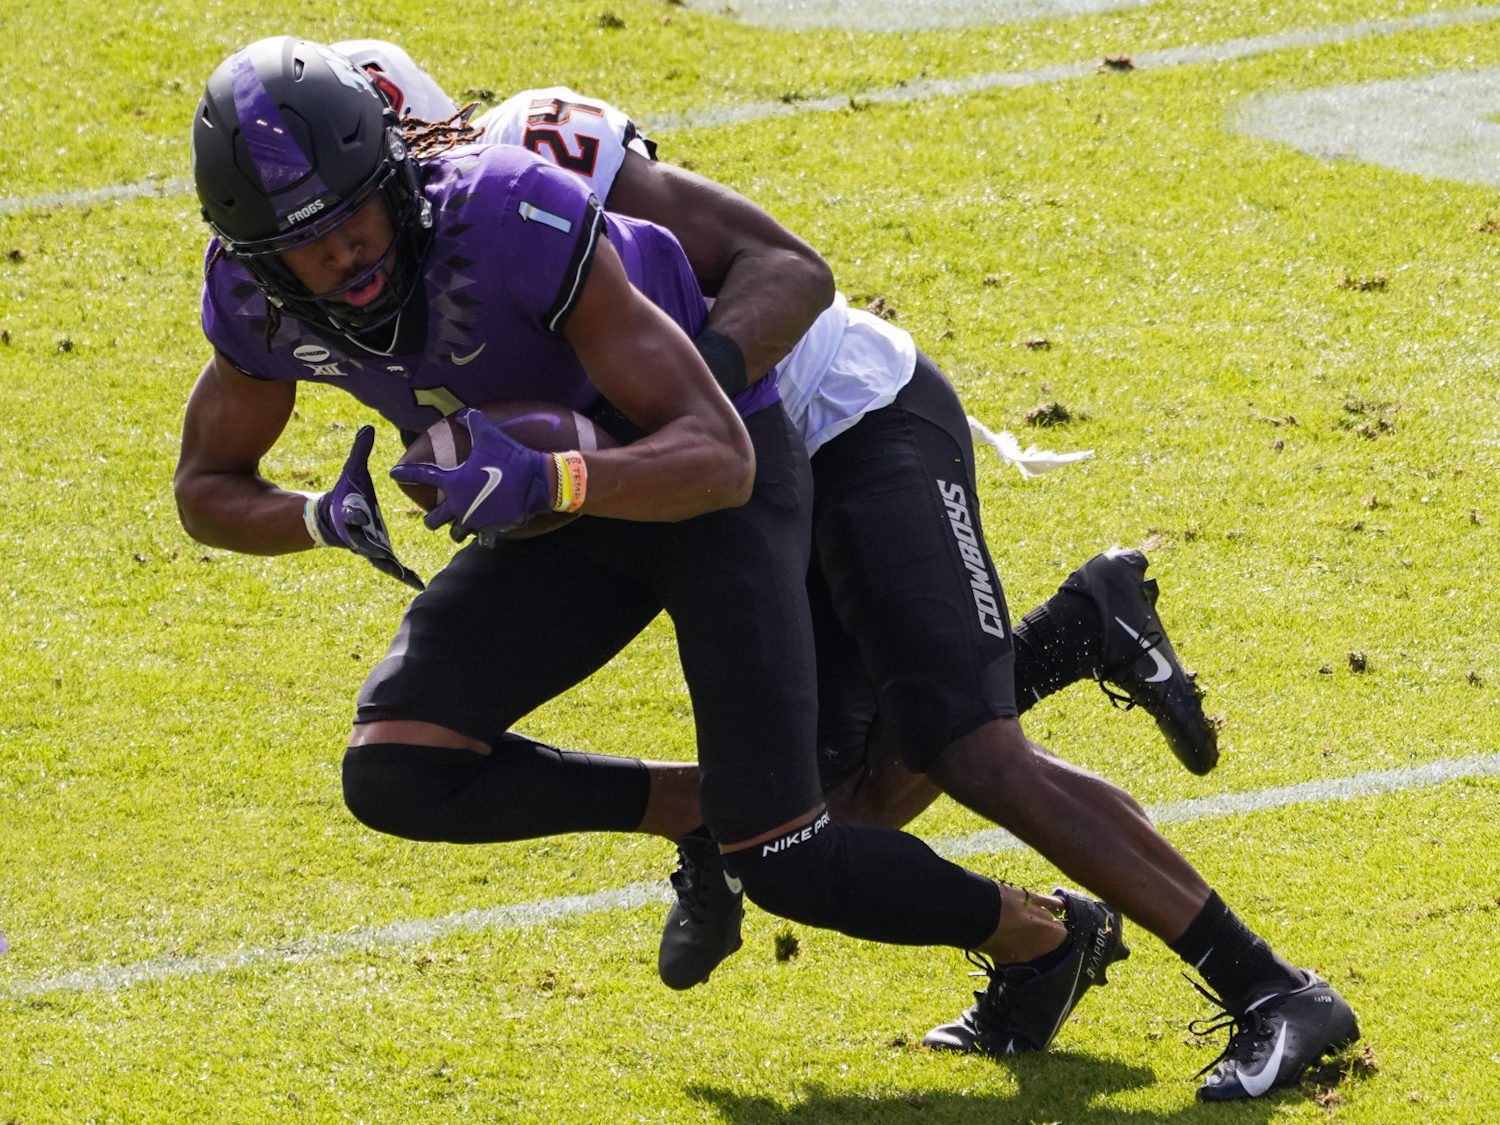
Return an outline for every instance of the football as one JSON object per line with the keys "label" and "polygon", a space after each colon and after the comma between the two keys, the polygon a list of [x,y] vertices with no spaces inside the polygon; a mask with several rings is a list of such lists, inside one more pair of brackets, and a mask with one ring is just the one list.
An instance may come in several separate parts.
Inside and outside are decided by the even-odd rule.
{"label": "football", "polygon": [[[509,400],[485,403],[476,408],[515,441],[542,452],[589,451],[616,447],[619,443],[583,415],[562,406],[544,402]],[[431,464],[446,469],[454,468],[468,458],[472,442],[467,428],[455,415],[442,419],[417,437],[399,460],[398,464]],[[577,513],[541,513],[522,526],[504,534],[503,538],[516,539],[529,538],[552,531],[577,518]],[[425,511],[430,511],[442,502],[441,491],[430,486],[401,484],[401,489]]]}

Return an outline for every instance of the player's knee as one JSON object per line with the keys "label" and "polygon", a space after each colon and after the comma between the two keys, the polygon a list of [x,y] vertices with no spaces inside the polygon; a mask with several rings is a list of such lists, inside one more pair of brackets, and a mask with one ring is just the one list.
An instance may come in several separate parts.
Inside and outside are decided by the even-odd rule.
{"label": "player's knee", "polygon": [[347,749],[342,762],[342,785],[345,804],[350,813],[365,825],[377,831],[397,834],[395,827],[399,821],[399,812],[386,785],[385,773],[364,746],[352,746]]}
{"label": "player's knee", "polygon": [[407,751],[421,749],[385,744],[371,744],[347,748],[342,765],[342,785],[346,807],[355,818],[376,831],[405,838],[430,841],[442,838],[430,814],[430,802],[424,799],[424,778]]}
{"label": "player's knee", "polygon": [[975,774],[981,771],[996,778],[1012,778],[1021,772],[1038,768],[1049,753],[1026,737],[1017,718],[1005,717],[993,719],[949,742],[936,754],[928,765],[926,773],[942,786],[944,776],[959,773]]}
{"label": "player's knee", "polygon": [[880,696],[881,716],[899,750],[902,761],[912,772],[924,772],[927,765],[940,753],[950,740],[956,719],[948,693],[942,685],[925,676],[897,677],[882,685]]}

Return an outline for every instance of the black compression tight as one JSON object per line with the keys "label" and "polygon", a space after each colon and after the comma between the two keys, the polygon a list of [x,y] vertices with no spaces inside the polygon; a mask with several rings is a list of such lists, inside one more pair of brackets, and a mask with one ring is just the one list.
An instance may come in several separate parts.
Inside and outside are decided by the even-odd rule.
{"label": "black compression tight", "polygon": [[466,844],[504,842],[582,831],[634,831],[642,821],[651,789],[646,765],[639,760],[564,751],[508,733],[497,740],[488,756],[471,750],[385,743],[348,747],[342,764],[345,804],[358,819],[375,830],[414,840]]}
{"label": "black compression tight", "polygon": [[743,883],[746,895],[764,910],[803,924],[835,930],[861,939],[904,945],[949,945],[966,949],[978,948],[998,927],[1001,900],[998,886],[992,881],[943,859],[917,838],[893,829],[832,823],[824,813],[816,823],[775,840],[725,855],[725,867]]}

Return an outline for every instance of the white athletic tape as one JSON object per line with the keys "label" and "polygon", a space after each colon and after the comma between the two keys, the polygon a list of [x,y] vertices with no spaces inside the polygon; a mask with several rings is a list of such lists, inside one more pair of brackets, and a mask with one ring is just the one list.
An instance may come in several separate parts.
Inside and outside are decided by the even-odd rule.
{"label": "white athletic tape", "polygon": [[454,436],[448,419],[444,418],[430,427],[427,432],[432,447],[434,462],[440,469],[451,470],[456,469],[458,462]]}
{"label": "white athletic tape", "polygon": [[[1137,70],[1207,63],[1219,63],[1282,50],[1349,42],[1368,37],[1485,23],[1500,19],[1500,5],[1381,20],[1364,20],[1347,24],[1139,53],[1132,57]],[[992,89],[1021,88],[1084,78],[1098,71],[1098,58],[1083,61],[949,80],[919,79],[897,86],[855,95],[862,102],[888,104],[970,94]],[[751,103],[672,115],[650,116],[642,119],[650,130],[659,132],[680,128],[706,128],[808,112],[835,111],[849,108],[849,94],[789,103],[776,102]],[[35,208],[90,205],[115,199],[190,194],[193,182],[184,176],[102,188],[59,192],[30,197],[0,197],[0,214]]]}
{"label": "white athletic tape", "polygon": [[[375,946],[414,945],[462,932],[522,928],[610,910],[627,910],[670,902],[673,894],[669,882],[635,884],[611,890],[396,923],[337,934],[312,936],[269,948],[253,948],[193,958],[165,959],[10,982],[5,991],[17,997],[60,991],[86,992],[113,991],[141,983],[262,966],[292,964]],[[1361,798],[1441,784],[1468,777],[1500,776],[1500,754],[1371,772],[1256,791],[1192,799],[1146,808],[1157,824],[1237,815],[1292,805]],[[936,851],[953,859],[1016,850],[1024,846],[1005,830],[994,829],[933,842]]]}
{"label": "white athletic tape", "polygon": [[594,425],[588,417],[575,412],[573,416],[578,443],[577,447],[579,451],[586,452],[596,451],[598,448],[597,433]]}

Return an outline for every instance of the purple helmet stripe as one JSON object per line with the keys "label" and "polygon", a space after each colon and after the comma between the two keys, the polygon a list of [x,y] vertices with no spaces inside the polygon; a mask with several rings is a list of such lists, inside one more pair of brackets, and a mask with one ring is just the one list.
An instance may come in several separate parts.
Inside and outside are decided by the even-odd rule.
{"label": "purple helmet stripe", "polygon": [[256,72],[248,50],[242,50],[236,57],[231,67],[232,88],[236,111],[248,151],[263,186],[269,194],[279,193],[306,177],[298,190],[274,200],[278,216],[283,218],[326,193],[327,188],[312,169],[307,157],[299,147]]}

